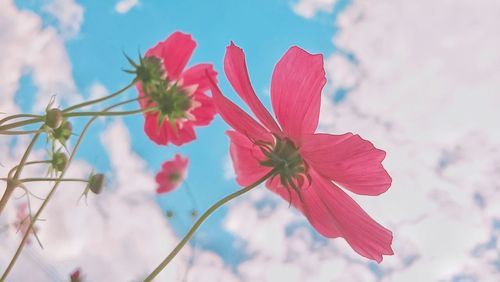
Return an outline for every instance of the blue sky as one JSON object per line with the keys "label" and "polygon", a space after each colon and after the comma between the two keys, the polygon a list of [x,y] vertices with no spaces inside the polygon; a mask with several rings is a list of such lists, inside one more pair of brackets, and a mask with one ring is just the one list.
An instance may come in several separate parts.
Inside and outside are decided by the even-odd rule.
{"label": "blue sky", "polygon": [[[333,17],[347,5],[347,0],[336,4],[335,13],[320,13],[313,19],[304,19],[292,11],[293,1],[239,1],[226,0],[222,1],[143,1],[126,14],[116,13],[113,1],[83,1],[79,3],[85,8],[85,20],[77,37],[65,43],[73,68],[73,77],[78,88],[83,95],[88,97],[90,85],[101,82],[111,93],[128,84],[132,77],[119,70],[128,66],[122,51],[136,59],[139,49],[142,53],[177,30],[192,34],[198,45],[190,63],[211,62],[219,73],[220,86],[224,93],[241,105],[240,101],[228,84],[221,67],[225,49],[231,40],[245,50],[250,74],[256,92],[268,107],[270,100],[267,94],[271,75],[275,64],[290,46],[297,45],[313,53],[331,54],[335,49],[331,39],[336,31]],[[174,146],[160,147],[151,142],[142,132],[143,120],[140,116],[123,118],[131,131],[133,150],[146,160],[151,171],[157,171],[163,162],[179,152],[190,158],[188,183],[198,203],[200,212],[222,197],[237,189],[236,182],[224,178],[224,164],[228,154],[228,139],[224,132],[229,128],[218,116],[209,127],[197,129],[198,140],[179,148]],[[233,236],[222,229],[221,223],[226,211],[224,207],[208,220],[200,231],[203,239],[199,239],[198,245],[216,251],[229,263],[237,263],[243,257],[228,242],[234,240]],[[158,198],[158,202],[164,210],[171,209],[177,214],[171,221],[179,235],[184,234],[190,224],[189,212],[192,208],[189,197],[183,187],[174,192]],[[85,142],[78,156],[94,165],[96,169],[109,172],[110,168],[105,149],[97,142]],[[47,25],[55,20],[43,10],[39,1],[16,1],[19,6],[42,14]],[[18,97],[27,97],[25,93],[33,93],[33,86],[28,75],[22,81]],[[91,129],[87,139],[94,140],[106,125],[98,124]],[[125,94],[131,98],[136,95],[135,89]],[[27,99],[23,109],[28,110],[31,105]],[[138,108],[135,104],[127,109]]]}

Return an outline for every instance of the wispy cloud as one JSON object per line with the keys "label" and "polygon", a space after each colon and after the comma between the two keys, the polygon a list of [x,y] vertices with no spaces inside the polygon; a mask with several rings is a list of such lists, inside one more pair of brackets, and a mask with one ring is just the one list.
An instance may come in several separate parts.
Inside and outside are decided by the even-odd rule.
{"label": "wispy cloud", "polygon": [[338,1],[336,0],[300,0],[293,5],[293,11],[299,15],[305,18],[312,18],[319,12],[332,12],[334,4]]}
{"label": "wispy cloud", "polygon": [[128,13],[131,9],[135,7],[139,4],[139,0],[121,0],[117,2],[115,6],[115,11],[122,14]]}

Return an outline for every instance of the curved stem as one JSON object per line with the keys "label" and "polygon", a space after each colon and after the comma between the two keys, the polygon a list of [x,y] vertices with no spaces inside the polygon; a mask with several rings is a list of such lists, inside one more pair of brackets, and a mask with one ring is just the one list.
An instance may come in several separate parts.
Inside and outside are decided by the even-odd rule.
{"label": "curved stem", "polygon": [[123,88],[107,96],[97,99],[81,103],[67,108],[62,111],[65,113],[84,107],[94,104],[99,103],[117,96],[124,92],[134,85],[135,85],[136,81],[135,78],[133,81]]}
{"label": "curved stem", "polygon": [[29,114],[15,114],[17,115],[12,115],[4,118],[0,120],[0,125],[10,120],[20,118],[41,118],[43,117],[39,115]]}
{"label": "curved stem", "polygon": [[[15,173],[13,177],[14,180],[19,178],[20,175],[28,157],[34,145],[40,136],[41,132],[37,132],[33,137],[22,157],[21,160],[17,166]],[[0,200],[0,215],[1,215],[9,199],[16,187],[8,184],[4,193],[1,199]]]}
{"label": "curved stem", "polygon": [[[49,160],[45,160],[43,161],[33,161],[27,162],[24,164],[25,166],[29,165],[40,164],[47,163],[51,163],[51,161]],[[11,178],[12,173],[14,173],[14,171],[20,166],[18,165],[15,166],[10,170],[8,174],[8,178]]]}
{"label": "curved stem", "polygon": [[11,123],[4,125],[0,126],[0,132],[11,129],[28,125],[34,124],[39,122],[43,122],[43,117],[37,117],[35,118],[34,118],[22,121]]}
{"label": "curved stem", "polygon": [[[87,179],[69,178],[64,179],[54,178],[24,178],[26,179],[22,179],[18,180],[22,183],[33,182],[49,182],[53,181],[68,182],[83,182],[88,183],[88,181]],[[1,180],[6,180],[4,179],[3,179]]]}
{"label": "curved stem", "polygon": [[86,116],[119,116],[134,115],[134,114],[147,112],[157,110],[156,106],[151,108],[134,110],[129,111],[115,112],[76,112],[68,113],[63,116],[67,117]]}
{"label": "curved stem", "polygon": [[34,134],[40,132],[44,132],[41,130],[30,130],[28,131],[0,131],[0,135],[8,135],[12,136],[19,135],[23,135]]}
{"label": "curved stem", "polygon": [[256,187],[274,175],[276,171],[274,169],[254,183],[227,196],[217,202],[213,205],[204,213],[200,217],[191,228],[182,240],[178,244],[174,249],[160,264],[144,281],[147,282],[152,281],[170,262],[180,251],[190,239],[205,220],[216,210],[222,206],[226,203],[237,197],[242,195]]}
{"label": "curved stem", "polygon": [[[56,191],[58,187],[61,182],[60,181],[64,176],[74,157],[82,141],[84,136],[88,130],[90,126],[98,117],[94,115],[87,123],[84,127],[76,143],[74,148],[69,157],[66,168],[62,172],[58,179],[33,217],[14,255],[11,260],[6,269],[0,278],[0,281],[5,281],[8,275],[12,269],[18,258],[28,238],[29,233],[33,228],[34,223],[35,223],[41,214]],[[103,111],[108,111],[115,107],[119,106],[124,103],[122,102],[107,108]],[[16,173],[20,170],[18,169]]]}

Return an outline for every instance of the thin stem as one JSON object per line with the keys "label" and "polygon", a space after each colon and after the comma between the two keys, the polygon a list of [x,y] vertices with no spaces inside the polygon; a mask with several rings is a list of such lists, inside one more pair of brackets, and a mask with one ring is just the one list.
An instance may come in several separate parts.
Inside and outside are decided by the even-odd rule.
{"label": "thin stem", "polygon": [[[36,222],[39,217],[56,191],[63,178],[75,155],[82,141],[84,136],[88,130],[90,126],[98,117],[94,115],[87,123],[84,127],[76,143],[74,148],[69,157],[66,168],[61,172],[61,174],[56,182],[51,189],[34,216],[33,216],[31,221],[25,234],[9,264],[4,272],[0,278],[0,281],[5,281],[8,275],[12,269],[18,258],[28,238],[29,233],[33,228],[34,223]],[[115,107],[119,106],[123,104],[123,102],[106,108],[104,111],[108,111]]]}
{"label": "thin stem", "polygon": [[84,107],[94,104],[102,102],[106,100],[111,99],[119,95],[127,90],[134,85],[135,85],[136,81],[135,78],[133,81],[123,88],[107,96],[97,99],[81,103],[67,108],[62,111],[65,113]]}
{"label": "thin stem", "polygon": [[213,205],[204,213],[200,217],[191,228],[182,240],[178,244],[174,249],[160,264],[144,281],[147,282],[152,281],[170,262],[180,251],[190,239],[201,225],[213,212],[226,203],[237,197],[242,195],[256,187],[262,183],[275,174],[276,171],[274,169],[254,183],[227,196],[217,202]]}
{"label": "thin stem", "polygon": [[43,117],[36,117],[34,118],[22,121],[11,123],[4,125],[0,126],[0,132],[11,129],[24,126],[33,124],[38,123],[43,121]]}
{"label": "thin stem", "polygon": [[[22,157],[21,160],[17,166],[17,168],[13,177],[14,180],[18,179],[22,171],[23,167],[26,162],[29,155],[34,145],[40,136],[41,132],[37,132],[33,137]],[[1,199],[0,200],[0,215],[1,215],[9,199],[16,187],[15,186],[8,183],[8,184],[4,193]]]}
{"label": "thin stem", "polygon": [[20,118],[41,118],[43,117],[39,115],[29,114],[15,114],[17,115],[12,115],[4,118],[0,120],[0,124],[2,124],[10,120]]}
{"label": "thin stem", "polygon": [[186,182],[188,181],[184,181],[183,184],[185,185],[186,189],[185,189],[193,205],[194,209],[194,210],[198,210],[198,207],[197,202],[194,196],[194,195],[191,190],[190,185]]}
{"label": "thin stem", "polygon": [[113,112],[76,112],[68,113],[63,116],[67,117],[86,116],[119,116],[134,115],[134,114],[147,112],[157,110],[157,108],[155,107],[150,107],[152,108],[133,110],[129,111]]}
{"label": "thin stem", "polygon": [[41,130],[30,130],[28,131],[0,131],[0,135],[9,135],[13,136],[18,135],[24,135],[33,134],[41,132],[44,132]]}
{"label": "thin stem", "polygon": [[49,182],[53,181],[70,182],[83,182],[88,183],[88,181],[87,179],[69,178],[64,179],[56,178],[27,178],[19,180],[21,183],[34,182]]}
{"label": "thin stem", "polygon": [[[24,164],[25,166],[30,165],[38,164],[51,163],[51,161],[49,160],[46,160],[42,161],[33,161],[27,162]],[[11,178],[12,173],[14,173],[14,171],[20,166],[18,165],[15,166],[10,170],[8,174],[8,178]]]}

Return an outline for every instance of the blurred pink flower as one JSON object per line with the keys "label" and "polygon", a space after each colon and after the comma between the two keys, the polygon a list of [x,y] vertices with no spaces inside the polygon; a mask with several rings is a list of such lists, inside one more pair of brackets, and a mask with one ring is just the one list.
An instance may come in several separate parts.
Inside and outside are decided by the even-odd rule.
{"label": "blurred pink flower", "polygon": [[357,253],[365,257],[381,263],[384,255],[392,255],[392,232],[377,223],[352,199],[339,186],[361,195],[378,195],[384,192],[390,187],[392,180],[381,164],[386,154],[358,135],[350,133],[338,135],[315,133],[319,119],[321,92],[326,82],[322,55],[312,55],[298,47],[291,47],[277,64],[274,70],[271,83],[271,101],[278,123],[272,117],[255,94],[249,79],[243,50],[231,43],[227,48],[224,61],[224,69],[230,83],[238,94],[250,108],[260,122],[259,123],[228,99],[224,97],[214,82],[211,86],[215,103],[221,116],[236,131],[227,131],[230,138],[230,151],[239,184],[245,186],[252,184],[275,168],[277,170],[274,176],[266,182],[266,186],[286,200],[303,213],[315,229],[325,237],[343,237]]}
{"label": "blurred pink flower", "polygon": [[184,70],[196,46],[195,42],[190,35],[179,32],[175,32],[166,39],[147,51],[144,59],[141,59],[141,65],[147,65],[147,72],[139,73],[142,80],[136,84],[140,97],[147,97],[139,100],[141,107],[145,108],[157,106],[158,110],[145,113],[145,131],[149,138],[159,145],[165,145],[172,143],[178,146],[187,143],[196,139],[194,126],[206,126],[212,121],[216,111],[211,97],[205,94],[209,86],[208,77],[215,81],[217,73],[213,68],[212,64],[198,64]]}
{"label": "blurred pink flower", "polygon": [[167,161],[163,163],[161,171],[157,173],[156,177],[156,181],[158,185],[156,192],[160,194],[169,192],[173,190],[181,184],[184,180],[186,178],[188,162],[188,158],[184,158],[180,155],[176,154],[173,160]]}
{"label": "blurred pink flower", "polygon": [[81,273],[81,269],[79,268],[75,269],[70,275],[70,282],[81,282],[83,281]]}
{"label": "blurred pink flower", "polygon": [[[17,207],[16,222],[15,220],[14,226],[23,238],[28,231],[29,226],[31,222],[31,218],[29,212],[28,205],[29,204],[26,203],[19,205]],[[36,232],[38,228],[34,226],[30,232],[31,233]],[[26,241],[26,244],[30,244],[31,242],[30,238],[28,237]]]}

